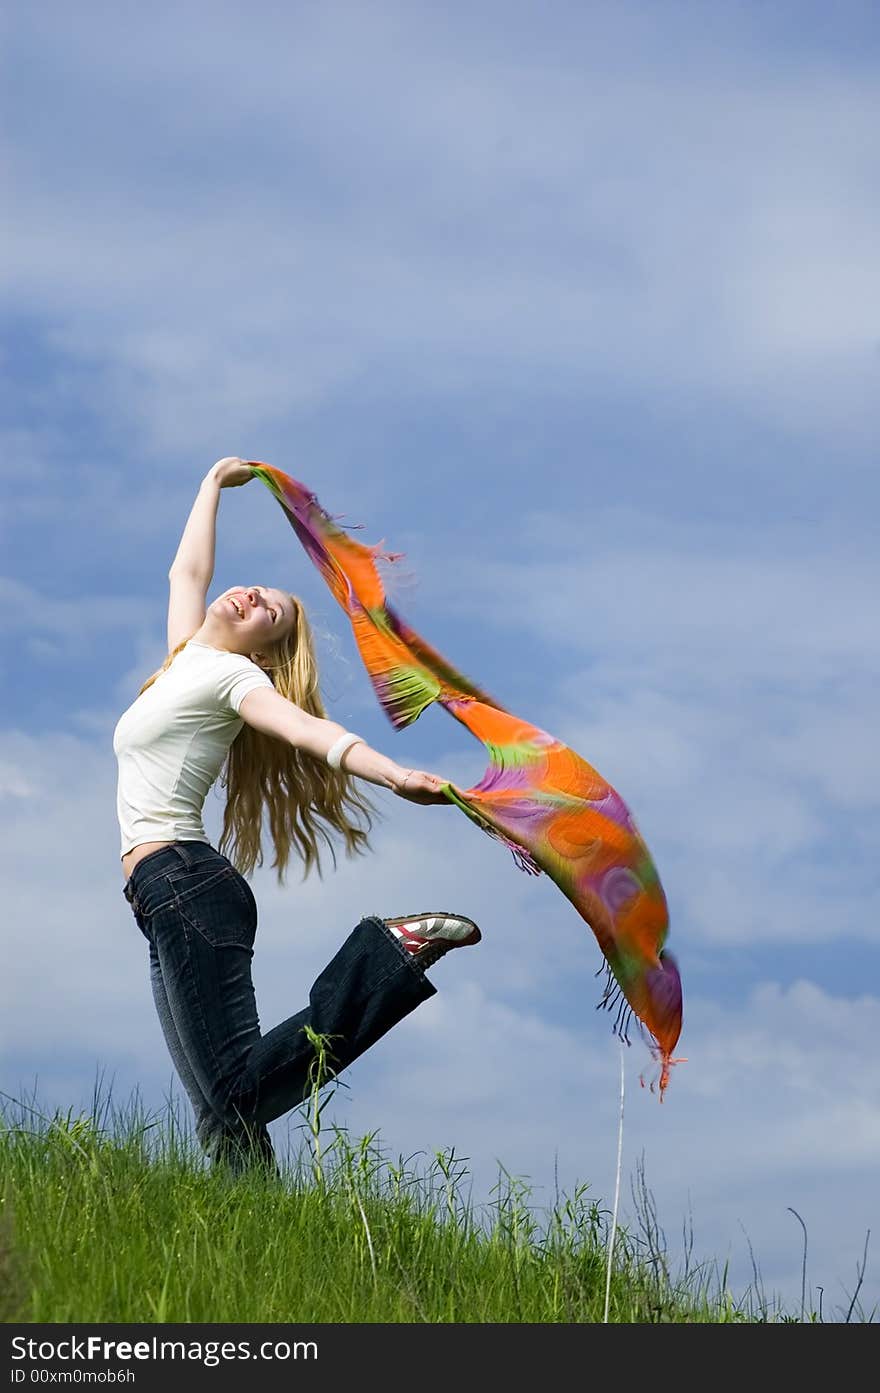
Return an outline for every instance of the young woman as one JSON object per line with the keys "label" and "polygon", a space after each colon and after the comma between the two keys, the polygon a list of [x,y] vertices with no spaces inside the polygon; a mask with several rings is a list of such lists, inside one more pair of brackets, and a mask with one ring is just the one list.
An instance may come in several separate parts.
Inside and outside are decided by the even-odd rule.
{"label": "young woman", "polygon": [[[117,723],[113,741],[119,767],[118,797],[124,894],[149,945],[151,982],[157,1012],[175,1068],[193,1105],[199,1142],[210,1157],[237,1170],[258,1162],[276,1168],[267,1125],[307,1097],[314,1054],[304,1026],[330,1038],[333,1070],[338,1073],[434,991],[424,971],[449,949],[479,942],[480,929],[467,917],[446,912],[361,920],[311,988],[308,1006],[262,1035],[250,972],[258,909],[245,875],[261,862],[264,812],[274,844],[274,864],[282,881],[292,848],[307,872],[320,864],[321,843],[335,859],[333,836],[342,840],[348,855],[366,850],[371,808],[350,776],[387,788],[414,804],[445,803],[437,776],[398,765],[324,715],[311,633],[303,607],[293,595],[265,586],[235,586],[205,606],[214,568],[215,531],[220,489],[244,485],[254,476],[245,461],[228,457],[215,464],[201,484],[169,574],[168,657]],[[227,797],[219,851],[209,844],[202,823],[203,801],[222,770]]]}

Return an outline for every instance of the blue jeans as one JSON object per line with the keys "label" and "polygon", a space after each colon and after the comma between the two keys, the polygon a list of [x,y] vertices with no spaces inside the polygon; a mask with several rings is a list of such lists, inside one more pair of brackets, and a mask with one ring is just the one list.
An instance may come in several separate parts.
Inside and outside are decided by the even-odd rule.
{"label": "blue jeans", "polygon": [[278,1171],[266,1124],[301,1103],[311,1092],[310,1068],[317,1057],[303,1026],[330,1037],[330,1065],[337,1074],[436,990],[380,917],[363,918],[313,984],[308,1006],[261,1035],[251,972],[258,909],[250,886],[225,857],[206,842],[176,842],[146,856],[136,866],[123,892],[149,945],[151,984],[160,1023],[176,1070],[193,1106],[199,1143],[208,1155],[237,1171],[261,1162]]}

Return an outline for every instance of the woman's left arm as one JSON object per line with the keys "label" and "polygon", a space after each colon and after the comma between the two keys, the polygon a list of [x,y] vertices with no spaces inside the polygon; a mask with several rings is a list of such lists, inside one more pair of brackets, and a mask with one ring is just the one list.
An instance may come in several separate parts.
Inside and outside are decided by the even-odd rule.
{"label": "woman's left arm", "polygon": [[[336,722],[309,714],[269,687],[261,686],[245,695],[238,712],[245,723],[262,732],[283,740],[322,761],[346,730]],[[425,804],[448,802],[440,791],[443,780],[424,771],[405,768],[359,739],[345,751],[339,764],[343,771],[389,789],[409,801]]]}

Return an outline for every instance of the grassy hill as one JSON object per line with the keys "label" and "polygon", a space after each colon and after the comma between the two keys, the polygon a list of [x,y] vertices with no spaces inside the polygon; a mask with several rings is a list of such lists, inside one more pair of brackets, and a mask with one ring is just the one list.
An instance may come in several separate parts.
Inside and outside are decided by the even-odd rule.
{"label": "grassy hill", "polygon": [[[136,1101],[122,1111],[46,1116],[26,1103],[6,1103],[0,1117],[0,1313],[6,1322],[600,1322],[604,1316],[610,1214],[581,1186],[539,1221],[526,1184],[501,1170],[491,1203],[478,1210],[465,1196],[467,1169],[451,1150],[421,1164],[387,1157],[376,1134],[354,1141],[341,1129],[322,1130],[317,1094],[305,1115],[303,1148],[280,1179],[257,1171],[241,1176],[208,1167],[170,1109],[161,1118],[143,1116]],[[752,1290],[736,1301],[714,1263],[671,1276],[646,1189],[638,1233],[617,1230],[609,1296],[609,1319],[614,1322],[747,1322],[798,1319],[772,1309]]]}

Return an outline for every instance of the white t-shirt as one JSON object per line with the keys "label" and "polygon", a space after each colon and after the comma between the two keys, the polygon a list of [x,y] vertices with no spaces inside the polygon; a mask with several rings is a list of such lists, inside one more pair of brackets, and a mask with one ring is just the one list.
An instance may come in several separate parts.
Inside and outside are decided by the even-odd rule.
{"label": "white t-shirt", "polygon": [[273,686],[268,676],[249,658],[191,640],[155,682],[123,713],[114,731],[113,746],[118,762],[117,809],[121,834],[121,856],[144,842],[183,840],[208,842],[201,817],[206,795],[220,773],[227,751],[244,724],[238,713],[244,696],[258,687]]}

